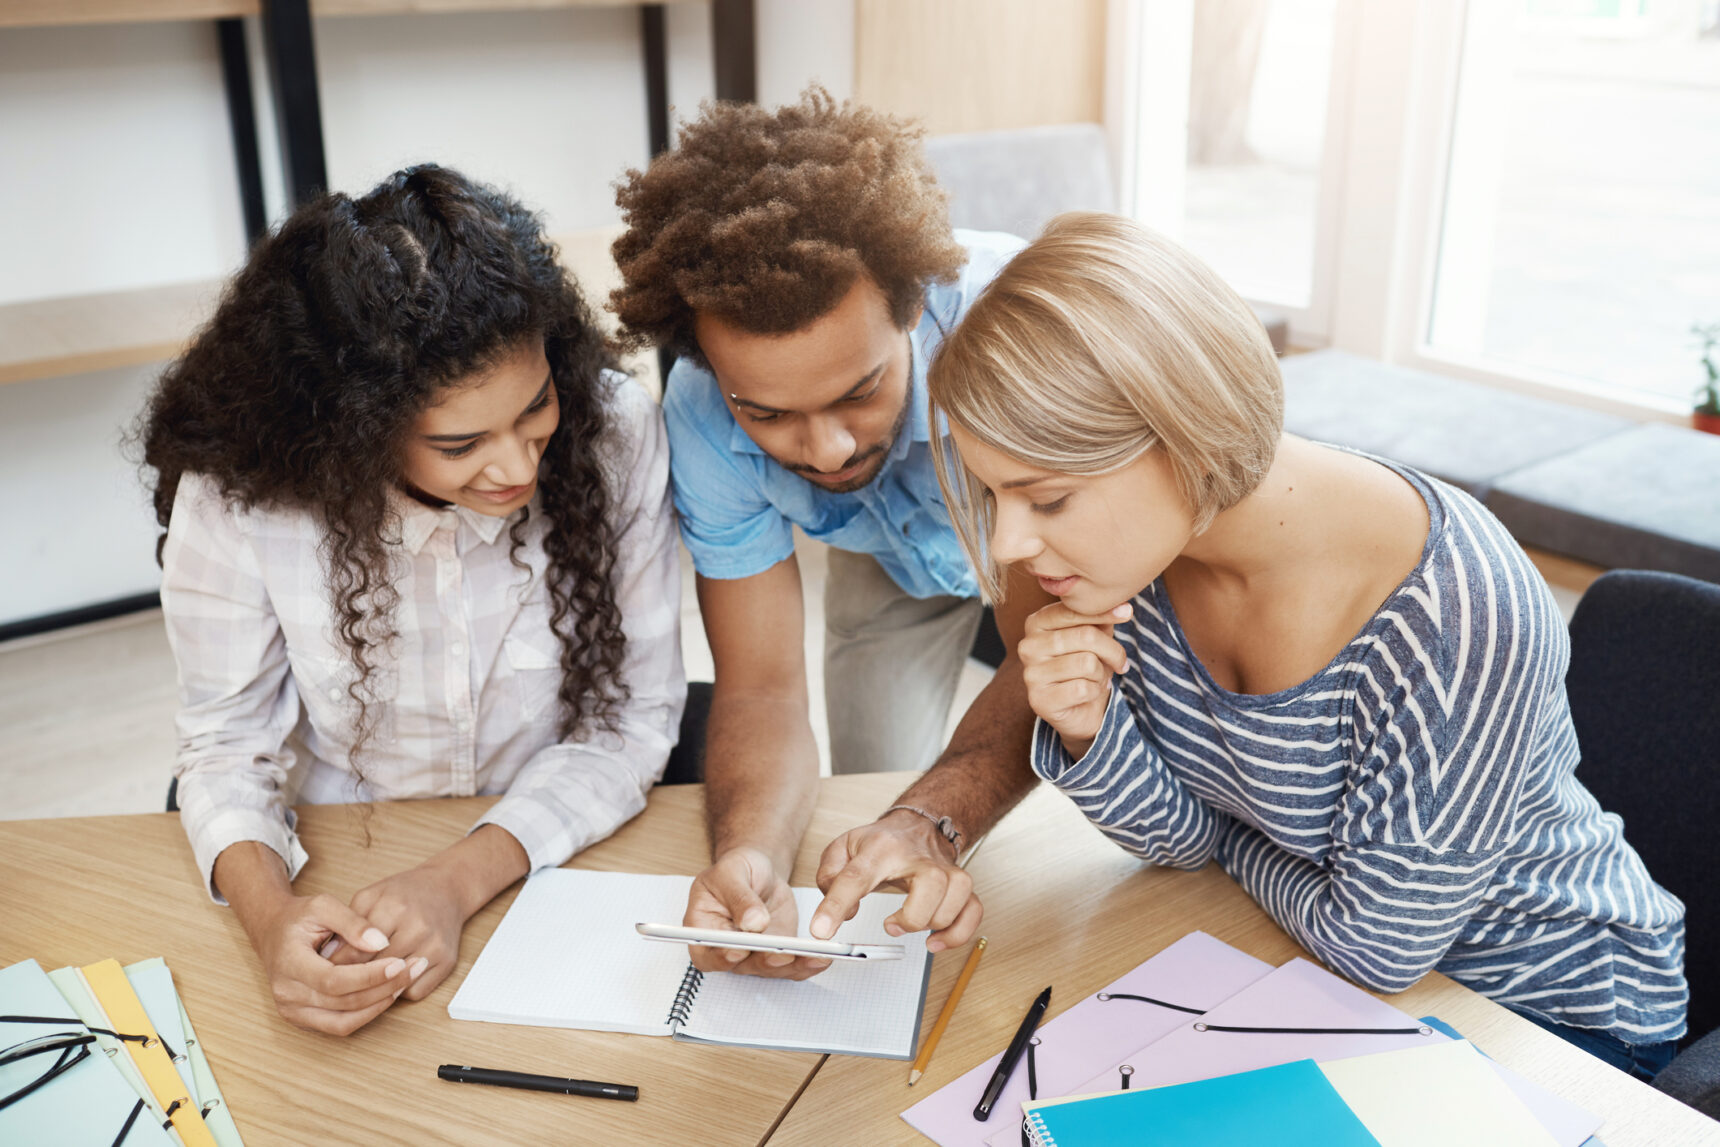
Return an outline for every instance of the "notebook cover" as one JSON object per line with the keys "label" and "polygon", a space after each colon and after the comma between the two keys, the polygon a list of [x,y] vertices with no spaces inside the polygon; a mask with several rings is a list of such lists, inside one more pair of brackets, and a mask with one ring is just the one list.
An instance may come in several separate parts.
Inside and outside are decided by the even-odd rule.
{"label": "notebook cover", "polygon": [[1204,1147],[1380,1147],[1312,1060],[1302,1060],[1248,1072],[1148,1090],[1133,1090],[1082,1099],[1029,1105],[1028,1121],[1040,1147],[1182,1147],[1196,1143]]}

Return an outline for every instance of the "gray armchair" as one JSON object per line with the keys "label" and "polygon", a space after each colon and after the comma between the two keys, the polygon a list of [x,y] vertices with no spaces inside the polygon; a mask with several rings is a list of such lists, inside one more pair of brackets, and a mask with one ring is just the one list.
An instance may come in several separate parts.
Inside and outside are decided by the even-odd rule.
{"label": "gray armchair", "polygon": [[[951,224],[960,228],[1009,232],[1031,240],[1053,216],[1072,210],[1117,211],[1117,204],[1104,133],[1098,124],[1084,123],[939,136],[926,139],[926,154],[942,186],[951,193]],[[1284,353],[1288,340],[1288,321],[1284,315],[1268,307],[1254,306],[1278,354]]]}

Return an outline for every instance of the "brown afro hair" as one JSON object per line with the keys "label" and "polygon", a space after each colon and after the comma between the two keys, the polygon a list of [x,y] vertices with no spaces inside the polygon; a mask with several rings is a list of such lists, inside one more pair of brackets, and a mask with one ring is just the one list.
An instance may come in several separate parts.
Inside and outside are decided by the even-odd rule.
{"label": "brown afro hair", "polygon": [[629,170],[616,195],[628,228],[612,247],[624,284],[610,295],[610,307],[621,320],[623,340],[635,348],[656,344],[704,364],[693,333],[695,311],[759,335],[798,331],[833,309],[863,272],[882,290],[898,329],[913,322],[927,284],[953,281],[967,258],[948,224],[946,198],[923,158],[919,126],[848,101],[840,104],[815,84],[798,101],[773,111],[743,103],[705,103],[698,120],[682,126],[677,148],[656,158],[646,171]]}

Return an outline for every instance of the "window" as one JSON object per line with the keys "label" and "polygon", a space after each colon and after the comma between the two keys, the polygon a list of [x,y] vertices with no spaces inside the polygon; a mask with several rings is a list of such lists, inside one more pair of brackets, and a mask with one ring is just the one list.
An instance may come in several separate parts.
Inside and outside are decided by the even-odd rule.
{"label": "window", "polygon": [[1135,107],[1136,216],[1189,246],[1247,298],[1300,312],[1304,332],[1315,309],[1323,172],[1338,0],[1144,0],[1148,26],[1142,39],[1144,83]]}
{"label": "window", "polygon": [[1483,361],[1504,372],[1523,370],[1686,410],[1697,376],[1691,324],[1720,320],[1720,38],[1714,5],[1684,0],[1517,0],[1508,4],[1470,3],[1465,21],[1427,341],[1430,351]]}
{"label": "window", "polygon": [[1288,309],[1294,345],[1325,346],[1646,418],[1677,420],[1687,414],[1700,371],[1692,324],[1720,322],[1720,0],[1110,0],[1112,52],[1106,116],[1120,165],[1123,209],[1190,246],[1250,300]]}

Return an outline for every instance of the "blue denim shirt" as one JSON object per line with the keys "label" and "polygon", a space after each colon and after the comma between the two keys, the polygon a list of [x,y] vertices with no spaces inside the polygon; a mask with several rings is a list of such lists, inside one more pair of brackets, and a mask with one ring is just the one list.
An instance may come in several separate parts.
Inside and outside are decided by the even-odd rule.
{"label": "blue denim shirt", "polygon": [[793,552],[793,526],[838,549],[872,555],[905,592],[919,598],[941,595],[977,596],[978,587],[953,528],[936,479],[925,383],[926,365],[932,353],[1002,266],[1026,243],[1005,233],[956,231],[956,238],[968,251],[968,260],[954,284],[934,284],[927,290],[923,315],[911,335],[910,419],[877,477],[858,492],[832,493],[783,468],[750,439],[724,403],[715,375],[682,358],[671,371],[664,403],[671,453],[672,487],[683,539],[701,576],[734,580],[760,574]]}

